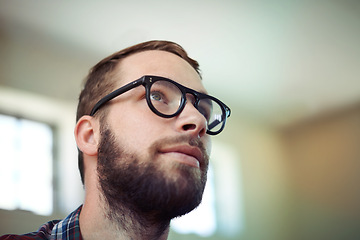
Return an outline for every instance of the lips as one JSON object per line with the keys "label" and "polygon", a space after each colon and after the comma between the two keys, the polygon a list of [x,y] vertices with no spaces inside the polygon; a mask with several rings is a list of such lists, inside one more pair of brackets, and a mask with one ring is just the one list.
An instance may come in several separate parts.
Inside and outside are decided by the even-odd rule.
{"label": "lips", "polygon": [[194,167],[200,168],[201,165],[203,165],[203,154],[201,150],[197,147],[193,147],[188,145],[176,145],[178,146],[167,147],[169,148],[164,148],[159,151],[159,153],[171,156],[176,160],[184,164]]}

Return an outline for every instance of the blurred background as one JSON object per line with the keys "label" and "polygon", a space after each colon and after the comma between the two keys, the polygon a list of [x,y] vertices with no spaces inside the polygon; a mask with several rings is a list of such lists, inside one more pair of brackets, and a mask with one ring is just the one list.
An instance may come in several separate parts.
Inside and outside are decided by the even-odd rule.
{"label": "blurred background", "polygon": [[163,39],[177,42],[187,50],[190,56],[199,61],[205,85],[209,92],[226,102],[233,110],[224,132],[214,138],[211,172],[203,203],[190,217],[174,221],[169,240],[192,239],[287,240],[308,239],[360,239],[360,2],[356,0],[283,1],[279,0],[261,1],[168,0],[140,1],[92,1],[0,0],[0,234],[35,231],[44,222],[66,216],[83,202],[83,190],[77,168],[77,151],[73,135],[77,100],[83,80],[90,68],[100,60],[114,52],[140,42],[155,39]]}

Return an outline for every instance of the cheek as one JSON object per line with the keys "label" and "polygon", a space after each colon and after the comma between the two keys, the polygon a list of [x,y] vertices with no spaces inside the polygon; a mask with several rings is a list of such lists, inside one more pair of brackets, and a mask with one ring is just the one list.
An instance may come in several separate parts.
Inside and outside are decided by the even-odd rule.
{"label": "cheek", "polygon": [[169,126],[168,120],[155,115],[154,113],[149,110],[138,111],[132,110],[132,114],[123,114],[126,112],[124,108],[123,111],[115,112],[117,111],[112,112],[109,116],[113,120],[109,120],[110,126],[119,143],[124,145],[127,149],[131,151],[144,152],[149,148],[154,141],[167,135],[167,126]]}

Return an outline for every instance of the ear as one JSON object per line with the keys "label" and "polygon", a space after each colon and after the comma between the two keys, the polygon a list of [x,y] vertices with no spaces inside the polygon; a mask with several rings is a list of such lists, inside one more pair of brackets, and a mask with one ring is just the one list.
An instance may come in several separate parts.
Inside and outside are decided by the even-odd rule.
{"label": "ear", "polygon": [[77,145],[80,150],[85,154],[90,156],[94,156],[97,155],[98,146],[99,138],[99,126],[98,121],[94,118],[90,116],[85,115],[80,118],[77,123],[75,127],[74,133]]}

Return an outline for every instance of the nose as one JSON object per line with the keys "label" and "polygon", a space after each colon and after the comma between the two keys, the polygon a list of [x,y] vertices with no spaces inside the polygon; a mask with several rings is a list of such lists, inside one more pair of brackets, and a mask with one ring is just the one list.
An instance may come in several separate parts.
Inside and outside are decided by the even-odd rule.
{"label": "nose", "polygon": [[182,112],[178,115],[176,123],[177,130],[186,133],[193,135],[195,137],[201,137],[205,135],[207,130],[207,122],[204,116],[194,107],[193,102],[191,98],[189,99],[188,97],[188,100]]}

